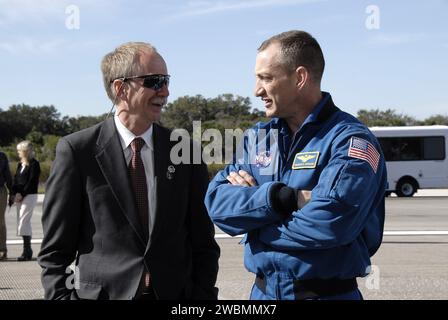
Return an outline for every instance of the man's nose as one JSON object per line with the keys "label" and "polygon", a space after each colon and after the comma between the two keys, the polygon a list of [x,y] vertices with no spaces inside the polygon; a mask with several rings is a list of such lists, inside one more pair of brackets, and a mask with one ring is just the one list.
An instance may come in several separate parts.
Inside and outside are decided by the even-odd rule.
{"label": "man's nose", "polygon": [[163,88],[159,88],[161,89],[157,91],[157,95],[163,97],[167,97],[169,96],[169,92],[168,85],[166,85],[166,84],[161,87]]}
{"label": "man's nose", "polygon": [[265,92],[264,88],[257,83],[259,82],[257,82],[254,89],[254,95],[257,97],[263,96]]}

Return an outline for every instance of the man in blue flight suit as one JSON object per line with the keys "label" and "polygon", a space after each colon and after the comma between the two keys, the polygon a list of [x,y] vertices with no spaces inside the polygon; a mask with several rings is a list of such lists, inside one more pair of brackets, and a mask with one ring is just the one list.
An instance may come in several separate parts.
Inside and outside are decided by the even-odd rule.
{"label": "man in blue flight suit", "polygon": [[245,234],[245,267],[257,277],[251,293],[251,299],[363,299],[355,278],[368,275],[371,256],[377,251],[382,241],[385,209],[386,170],[384,158],[377,140],[368,128],[351,115],[342,111],[335,106],[329,93],[321,91],[320,85],[325,63],[320,46],[312,36],[302,31],[288,31],[264,41],[258,50],[255,69],[256,77],[255,95],[264,101],[269,122],[254,125],[256,140],[245,138],[242,144],[244,152],[242,157],[235,156],[234,162],[218,173],[209,186],[205,202],[211,218],[222,230],[231,235]]}

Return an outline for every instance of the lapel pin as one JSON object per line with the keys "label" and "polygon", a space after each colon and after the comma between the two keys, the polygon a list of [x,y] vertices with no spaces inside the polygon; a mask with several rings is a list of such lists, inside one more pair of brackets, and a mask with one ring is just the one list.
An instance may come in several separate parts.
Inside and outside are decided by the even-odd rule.
{"label": "lapel pin", "polygon": [[172,180],[174,176],[175,168],[173,165],[169,165],[171,166],[168,166],[166,175],[167,179]]}

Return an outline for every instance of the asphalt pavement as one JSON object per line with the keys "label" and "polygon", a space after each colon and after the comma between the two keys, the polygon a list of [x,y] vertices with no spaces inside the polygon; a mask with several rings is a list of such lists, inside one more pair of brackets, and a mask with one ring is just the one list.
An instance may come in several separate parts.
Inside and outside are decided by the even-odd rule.
{"label": "asphalt pavement", "polygon": [[[357,280],[365,299],[448,299],[448,190],[418,192],[418,197],[410,198],[391,197],[386,199],[386,220],[384,241],[380,249],[372,260],[373,268],[370,277]],[[6,215],[8,234],[8,260],[0,263],[0,299],[43,299],[43,292],[40,282],[40,268],[35,260],[28,262],[18,262],[14,260],[21,254],[21,238],[15,235],[16,215],[14,206]],[[221,248],[220,268],[217,284],[220,290],[219,299],[248,299],[254,276],[245,270],[243,264],[243,246],[239,244],[240,238],[226,237],[217,227],[217,241]],[[32,248],[36,254],[39,250],[42,233],[40,221],[42,213],[42,207],[40,203],[36,208],[32,219],[34,243]]]}

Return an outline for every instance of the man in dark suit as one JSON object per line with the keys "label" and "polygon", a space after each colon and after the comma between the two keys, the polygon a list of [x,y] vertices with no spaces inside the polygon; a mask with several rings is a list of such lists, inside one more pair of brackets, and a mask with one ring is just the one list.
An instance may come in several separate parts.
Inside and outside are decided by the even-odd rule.
{"label": "man in dark suit", "polygon": [[[219,248],[214,239],[214,228],[208,217],[203,201],[209,181],[205,164],[175,164],[171,162],[170,151],[175,142],[170,141],[170,132],[156,123],[169,94],[167,68],[165,62],[155,48],[146,43],[126,43],[105,56],[102,62],[103,79],[108,95],[117,106],[114,118],[63,138],[59,142],[47,186],[42,218],[44,237],[38,261],[43,269],[42,280],[46,299],[217,299],[215,284],[218,270]],[[68,268],[74,260],[76,264],[74,282]]]}

